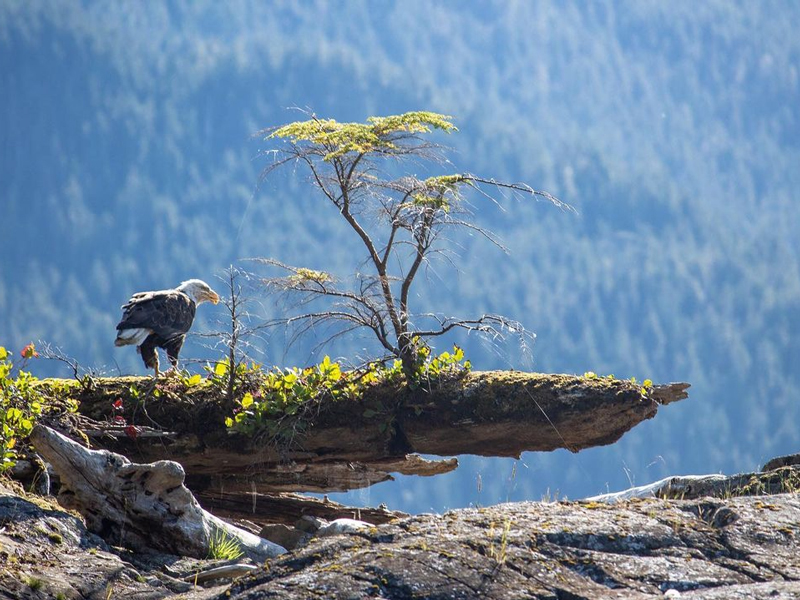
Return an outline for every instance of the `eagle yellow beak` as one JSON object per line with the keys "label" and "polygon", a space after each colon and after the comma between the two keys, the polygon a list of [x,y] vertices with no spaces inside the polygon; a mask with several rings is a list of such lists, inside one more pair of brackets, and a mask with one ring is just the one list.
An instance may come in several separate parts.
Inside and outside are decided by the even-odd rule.
{"label": "eagle yellow beak", "polygon": [[220,297],[219,296],[216,292],[212,291],[207,295],[208,299],[211,303],[216,305],[220,301]]}

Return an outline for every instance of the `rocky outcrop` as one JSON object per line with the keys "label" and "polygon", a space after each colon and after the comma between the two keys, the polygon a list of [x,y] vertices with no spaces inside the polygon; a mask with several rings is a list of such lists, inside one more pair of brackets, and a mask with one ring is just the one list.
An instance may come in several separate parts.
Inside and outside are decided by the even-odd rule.
{"label": "rocky outcrop", "polygon": [[590,502],[506,504],[483,509],[458,510],[441,515],[419,515],[348,536],[316,540],[299,552],[271,561],[268,568],[237,583],[217,598],[258,597],[259,592],[271,598],[498,598],[586,599],[663,597],[670,589],[687,598],[800,598],[800,497],[787,494],[724,500],[704,499],[689,501],[637,500],[616,504]]}
{"label": "rocky outcrop", "polygon": [[[704,498],[692,500],[635,499],[614,503],[586,502],[518,503],[403,518],[382,526],[353,528],[350,533],[315,538],[301,549],[249,568],[222,568],[216,561],[187,561],[168,555],[138,555],[112,548],[84,528],[80,520],[35,497],[26,497],[0,485],[0,598],[22,600],[58,597],[97,600],[120,597],[140,599],[171,598],[193,599],[312,598],[450,599],[455,598],[632,599],[675,597],[710,600],[735,598],[792,599],[800,597],[800,497],[795,493],[720,499]],[[232,581],[218,577],[251,573]]]}

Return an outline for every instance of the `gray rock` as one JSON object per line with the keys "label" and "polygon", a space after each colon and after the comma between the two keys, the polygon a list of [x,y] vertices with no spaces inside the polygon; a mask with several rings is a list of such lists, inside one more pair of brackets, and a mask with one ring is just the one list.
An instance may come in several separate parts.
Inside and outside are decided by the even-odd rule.
{"label": "gray rock", "polygon": [[[177,579],[196,573],[216,574],[217,564],[162,555],[145,560],[129,552],[122,556],[86,530],[79,519],[50,505],[43,508],[0,487],[0,598],[31,600],[63,594],[68,598],[105,599],[111,584],[112,596],[139,599],[170,598],[189,600],[332,598],[431,598],[641,599],[670,597],[707,600],[746,598],[787,600],[800,597],[800,496],[792,494],[686,500],[638,499],[618,502],[518,503],[405,518],[386,525],[359,527],[355,534],[314,538],[303,549],[279,556],[245,577],[207,590]],[[30,577],[42,579],[42,590],[32,590]]]}
{"label": "gray rock", "polygon": [[288,550],[293,550],[306,544],[312,537],[312,535],[297,528],[281,524],[270,524],[263,527],[260,532],[259,536]]}
{"label": "gray rock", "polygon": [[316,538],[300,551],[271,562],[268,570],[231,586],[229,598],[246,597],[294,598],[307,597],[346,598],[562,598],[662,598],[669,591],[671,597],[698,599],[746,598],[800,598],[800,497],[786,494],[771,496],[690,500],[639,499],[611,504],[595,502],[507,504],[488,508],[452,511],[443,515],[420,515],[384,525],[359,530],[358,535]]}

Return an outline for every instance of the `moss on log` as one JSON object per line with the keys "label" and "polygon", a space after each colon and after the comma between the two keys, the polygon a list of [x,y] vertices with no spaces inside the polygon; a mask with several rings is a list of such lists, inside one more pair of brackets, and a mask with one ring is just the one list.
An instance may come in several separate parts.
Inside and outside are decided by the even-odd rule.
{"label": "moss on log", "polygon": [[82,421],[80,428],[94,446],[124,454],[137,463],[168,459],[181,462],[187,474],[186,485],[201,498],[240,493],[244,505],[253,493],[346,491],[390,479],[393,473],[433,475],[455,469],[457,460],[423,460],[419,454],[448,457],[463,454],[490,456],[518,456],[525,451],[547,451],[565,447],[574,452],[590,447],[611,444],[637,424],[656,415],[659,406],[687,397],[685,383],[644,388],[628,380],[502,371],[466,373],[413,389],[401,384],[374,384],[357,400],[320,400],[301,422],[292,422],[296,434],[278,441],[264,436],[247,437],[229,432],[224,423],[234,407],[221,388],[205,382],[189,386],[181,377],[145,378],[132,377],[100,378],[79,384],[55,379],[43,380],[38,384],[78,401]]}

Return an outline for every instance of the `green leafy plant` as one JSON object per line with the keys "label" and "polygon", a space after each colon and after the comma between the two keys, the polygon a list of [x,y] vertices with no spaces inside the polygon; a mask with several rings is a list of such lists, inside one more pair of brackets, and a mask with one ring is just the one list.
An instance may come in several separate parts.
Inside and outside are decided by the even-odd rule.
{"label": "green leafy plant", "polygon": [[77,401],[63,398],[66,384],[54,386],[47,390],[37,385],[40,380],[24,369],[29,360],[40,356],[32,342],[19,351],[23,362],[15,366],[8,351],[0,345],[0,474],[14,466],[24,448],[24,443],[38,420],[45,415],[77,411]]}
{"label": "green leafy plant", "polygon": [[[262,376],[262,366],[254,362],[248,364],[243,361],[232,364],[228,356],[212,365],[208,365],[203,368],[208,372],[207,379],[210,385],[218,389],[226,395],[236,393],[245,385],[252,387],[260,381]],[[184,382],[186,386],[199,385],[199,381],[194,376],[187,378]]]}
{"label": "green leafy plant", "polygon": [[413,382],[419,384],[426,381],[430,382],[446,375],[470,371],[472,367],[471,362],[465,358],[463,349],[454,344],[452,352],[444,351],[438,355],[434,355],[431,348],[418,338],[412,340],[417,349],[416,358],[413,364]]}
{"label": "green leafy plant", "polygon": [[203,383],[203,379],[202,375],[198,374],[191,375],[187,373],[188,374],[181,374],[181,381],[186,388],[196,387]]}
{"label": "green leafy plant", "polygon": [[[251,368],[262,376],[255,392],[246,392],[236,401],[233,414],[225,419],[225,424],[231,431],[251,436],[264,435],[281,445],[289,443],[307,427],[314,410],[321,400],[361,400],[367,387],[380,382],[402,384],[412,387],[432,384],[446,376],[456,376],[471,370],[471,362],[465,359],[463,350],[455,345],[451,351],[433,355],[429,347],[419,342],[411,380],[407,379],[401,361],[397,358],[388,365],[380,361],[373,362],[361,369],[347,371],[327,356],[317,365],[302,369],[294,367],[263,372],[256,364]],[[381,430],[391,432],[393,424],[393,408],[377,400],[365,405],[363,417],[383,419]],[[208,368],[211,385],[223,386],[229,363],[225,359]]]}
{"label": "green leafy plant", "polygon": [[[355,397],[370,378],[358,380],[351,374],[344,372],[339,364],[325,356],[322,362],[317,365],[303,369],[295,368],[277,369],[264,373],[259,388],[255,393],[247,392],[237,401],[233,417],[228,417],[225,422],[226,426],[238,432],[250,435],[266,432],[273,438],[284,438],[292,436],[304,427],[304,423],[295,417],[306,411],[312,403],[326,396],[335,399],[343,397]],[[212,377],[224,377],[223,369],[227,363],[217,363]]]}
{"label": "green leafy plant", "polygon": [[[4,347],[0,347],[0,424],[2,431],[0,438],[0,451],[2,458],[0,465],[0,473],[15,465],[18,455],[20,442],[29,435],[38,417],[42,412],[42,406],[40,394],[34,390],[34,383],[38,380],[29,373],[21,370],[13,377],[13,364],[7,351]],[[32,344],[23,349],[21,355],[26,359],[35,356]]]}

